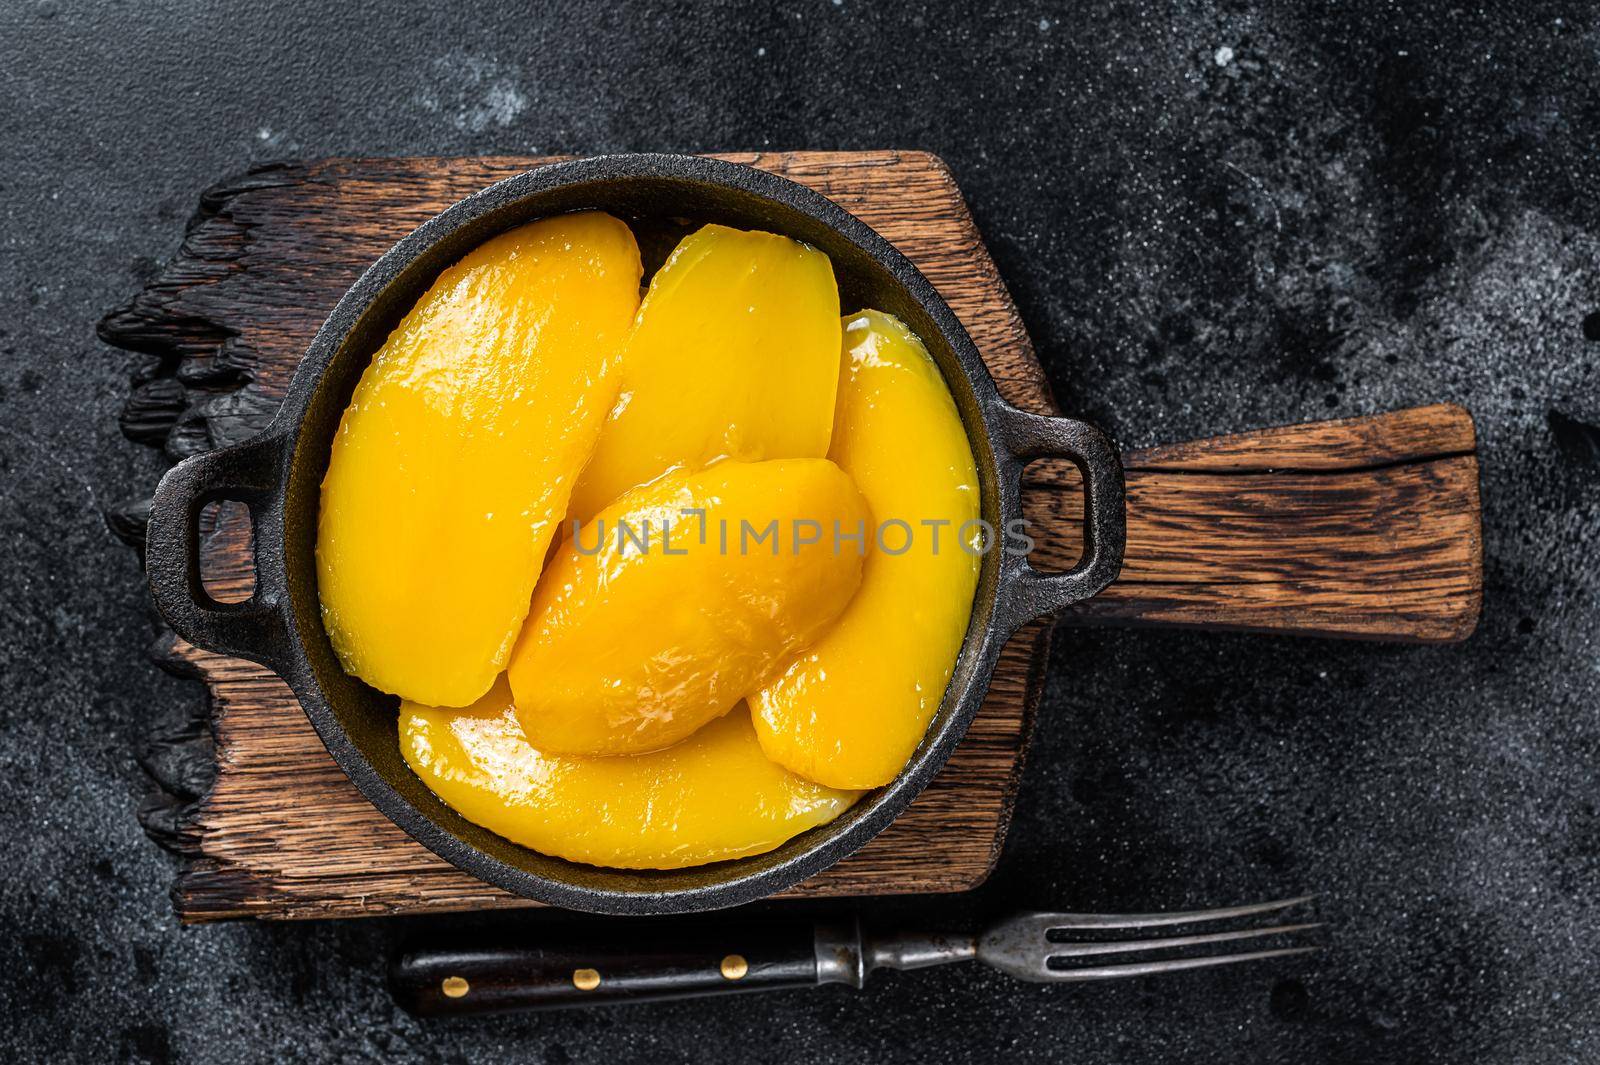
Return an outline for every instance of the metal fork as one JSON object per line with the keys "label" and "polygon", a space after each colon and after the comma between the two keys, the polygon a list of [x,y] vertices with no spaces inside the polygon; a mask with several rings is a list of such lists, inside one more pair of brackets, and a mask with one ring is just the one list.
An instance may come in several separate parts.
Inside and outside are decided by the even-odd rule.
{"label": "metal fork", "polygon": [[1272,936],[1287,936],[1322,927],[1320,922],[1290,924],[1156,938],[1135,938],[1112,941],[1074,942],[1050,938],[1055,933],[1128,929],[1142,930],[1213,922],[1274,913],[1308,902],[1313,896],[1308,895],[1270,902],[1200,911],[1155,914],[1121,915],[1050,913],[1024,913],[1002,920],[977,937],[974,956],[984,964],[1022,980],[1067,982],[1118,978],[1211,967],[1312,952],[1316,946],[1299,946],[1231,953],[1217,953],[1116,964],[1081,966],[1051,963],[1146,951],[1170,951]]}
{"label": "metal fork", "polygon": [[[1211,947],[1270,937],[1293,937],[1322,926],[1316,922],[1252,926],[1168,936],[1083,940],[1084,933],[1151,930],[1273,915],[1311,900],[1310,895],[1258,904],[1177,913],[1120,915],[1024,912],[1005,918],[977,934],[864,931],[859,922],[812,925],[776,920],[745,927],[722,920],[668,928],[605,921],[543,933],[503,933],[477,944],[459,942],[415,947],[399,954],[390,970],[391,989],[401,1006],[419,1015],[449,1015],[632,1002],[838,983],[861,989],[869,973],[879,969],[909,970],[973,960],[1024,981],[1075,982],[1156,974],[1306,954],[1317,946],[1291,945],[1231,952]],[[1094,959],[1140,953],[1160,953],[1158,958],[1099,965]]]}

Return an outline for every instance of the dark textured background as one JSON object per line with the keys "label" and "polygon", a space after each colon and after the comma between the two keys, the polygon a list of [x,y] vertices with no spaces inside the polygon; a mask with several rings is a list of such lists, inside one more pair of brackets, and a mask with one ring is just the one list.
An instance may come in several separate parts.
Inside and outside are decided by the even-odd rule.
{"label": "dark textured background", "polygon": [[[995,5],[983,10],[851,1],[630,5],[8,0],[0,6],[0,551],[0,803],[8,813],[0,878],[0,1047],[10,1061],[907,1060],[1554,1062],[1600,1057],[1600,506],[1600,34],[1593,4],[1279,4]],[[826,991],[476,1023],[420,1024],[395,1011],[380,984],[380,957],[410,926],[392,922],[178,929],[165,900],[172,861],[144,840],[132,815],[144,785],[131,751],[153,721],[179,716],[198,688],[156,673],[144,656],[152,628],[134,555],[107,535],[100,510],[154,484],[163,459],[118,435],[129,358],[96,342],[93,324],[169,257],[203,186],[260,160],[315,155],[766,148],[930,148],[953,166],[1067,410],[1099,421],[1127,446],[1449,398],[1471,408],[1482,434],[1487,606],[1480,632],[1463,647],[1423,649],[1245,637],[1102,632],[1059,639],[1008,851],[991,883],[973,896],[876,908],[960,925],[1017,905],[1133,909],[1230,902],[1313,888],[1333,929],[1330,950],[1308,961],[1085,988],[1038,988],[970,969],[880,976],[865,993]]]}

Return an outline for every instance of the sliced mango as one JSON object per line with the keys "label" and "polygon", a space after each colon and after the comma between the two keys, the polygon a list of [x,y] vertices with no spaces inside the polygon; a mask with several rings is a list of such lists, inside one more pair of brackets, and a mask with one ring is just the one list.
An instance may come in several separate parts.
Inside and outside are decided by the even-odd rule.
{"label": "sliced mango", "polygon": [[720,462],[700,472],[676,471],[625,494],[561,543],[535,593],[531,612],[507,671],[519,718],[530,742],[544,752],[596,756],[634,754],[666,748],[727,711],[791,654],[813,641],[842,612],[862,578],[861,540],[836,547],[834,529],[859,535],[869,513],[851,478],[826,459],[790,459],[758,463]]}
{"label": "sliced mango", "polygon": [[361,378],[336,435],[322,493],[317,545],[319,591],[326,630],[345,669],[378,689],[431,705],[462,706],[481,697],[504,667],[524,618],[544,555],[616,392],[607,367],[635,317],[642,268],[634,237],[622,221],[591,211],[534,222],[489,240],[445,271],[384,342]]}
{"label": "sliced mango", "polygon": [[465,709],[438,709],[405,702],[400,715],[400,746],[409,765],[434,792],[466,818],[514,842],[571,861],[622,868],[679,868],[764,853],[806,830],[834,819],[854,802],[857,795],[820,786],[785,771],[763,756],[746,713],[729,714],[677,745],[656,753],[624,758],[574,758],[541,753],[529,744],[510,705],[510,690],[502,678],[479,702]]}
{"label": "sliced mango", "polygon": [[750,702],[760,743],[769,757],[798,774],[833,787],[863,789],[887,784],[909,759],[943,697],[967,627],[980,564],[979,491],[974,461],[962,423],[941,374],[918,338],[895,317],[870,309],[848,319],[845,328],[846,366],[841,381],[830,457],[856,480],[878,522],[904,521],[913,533],[905,553],[890,554],[907,539],[898,526],[886,529],[868,553],[859,592],[836,624],[820,641],[794,656],[771,683],[752,692]]}
{"label": "sliced mango", "polygon": [[684,239],[653,278],[621,359],[621,389],[593,455],[573,494],[570,513],[581,520],[593,516],[619,495],[677,466],[696,470],[723,456],[745,461],[827,455],[839,369],[840,335],[838,293],[830,262],[823,253],[785,237],[709,224]]}

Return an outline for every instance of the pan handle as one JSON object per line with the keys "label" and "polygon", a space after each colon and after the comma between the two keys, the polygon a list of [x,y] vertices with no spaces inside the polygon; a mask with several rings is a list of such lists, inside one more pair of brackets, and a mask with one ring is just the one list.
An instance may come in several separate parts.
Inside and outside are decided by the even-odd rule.
{"label": "pan handle", "polygon": [[1085,512],[1083,526],[1083,551],[1077,566],[1065,573],[1044,573],[1033,567],[1025,555],[1004,554],[999,613],[1008,633],[1037,618],[1056,616],[1072,605],[1095,595],[1117,578],[1123,561],[1126,537],[1124,476],[1120,455],[1109,439],[1097,428],[1077,420],[1035,414],[1003,406],[1005,445],[1013,460],[1016,476],[1030,459],[1065,458],[1079,468],[1085,488]]}
{"label": "pan handle", "polygon": [[[146,553],[147,578],[158,610],[178,635],[198,647],[271,665],[281,658],[289,637],[281,609],[286,596],[280,566],[262,563],[276,554],[282,534],[277,516],[278,484],[283,452],[283,437],[266,433],[234,446],[187,458],[166,473],[152,498]],[[248,601],[221,603],[207,593],[200,575],[199,517],[206,504],[224,500],[239,501],[247,506],[254,531],[255,587]]]}

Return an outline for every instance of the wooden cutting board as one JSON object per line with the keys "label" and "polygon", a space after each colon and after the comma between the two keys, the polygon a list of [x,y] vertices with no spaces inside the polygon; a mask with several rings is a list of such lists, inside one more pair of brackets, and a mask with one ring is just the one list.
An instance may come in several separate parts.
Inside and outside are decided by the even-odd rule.
{"label": "wooden cutting board", "polygon": [[[1481,543],[1473,424],[1459,407],[1440,406],[1128,452],[1128,550],[1122,578],[1066,621],[1089,624],[1159,624],[1422,641],[1461,640],[1475,627],[1481,599]],[[127,304],[103,319],[100,336],[113,345],[146,354],[122,418],[126,435],[178,458],[239,441],[267,425],[311,336],[347,286],[394,241],[462,196],[547,158],[333,160],[264,166],[205,191],[179,254]],[[244,916],[292,918],[426,912],[528,905],[453,868],[414,842],[360,797],[327,755],[289,690],[264,667],[196,649],[168,634],[157,643],[158,662],[205,682],[211,698],[203,716],[151,741],[140,757],[157,786],[139,812],[149,834],[185,858],[172,895],[185,922]],[[1005,650],[983,709],[943,773],[896,823],[856,855],[793,890],[807,896],[961,891],[987,877],[1004,839],[1048,649],[1049,627],[1037,623],[1021,631]],[[726,154],[813,187],[875,227],[923,270],[967,327],[1006,399],[1029,410],[1054,411],[1044,374],[947,168],[928,153],[887,152]],[[1081,510],[1075,472],[1063,464],[1039,463],[1025,475],[1025,500],[1043,566],[1065,567],[1075,558]],[[204,541],[203,570],[214,596],[244,599],[253,581],[247,523],[224,509]],[[121,537],[141,544],[149,491],[107,517]]]}

